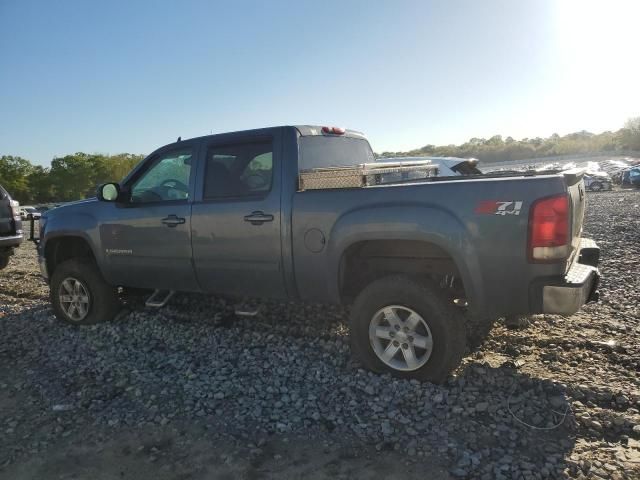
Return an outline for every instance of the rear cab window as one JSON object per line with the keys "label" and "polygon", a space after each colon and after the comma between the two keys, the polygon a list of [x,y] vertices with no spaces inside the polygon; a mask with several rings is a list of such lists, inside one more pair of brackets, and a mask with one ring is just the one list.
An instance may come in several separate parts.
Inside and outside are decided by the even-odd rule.
{"label": "rear cab window", "polygon": [[317,168],[338,167],[355,165],[374,162],[375,158],[373,152],[369,143],[366,139],[346,136],[320,135],[300,136],[299,142],[300,152],[299,169],[304,170]]}

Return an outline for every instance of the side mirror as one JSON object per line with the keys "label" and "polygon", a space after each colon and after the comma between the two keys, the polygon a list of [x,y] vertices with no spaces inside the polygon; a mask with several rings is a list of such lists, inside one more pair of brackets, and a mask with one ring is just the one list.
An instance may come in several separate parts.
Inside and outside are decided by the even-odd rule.
{"label": "side mirror", "polygon": [[120,195],[120,187],[118,183],[107,183],[98,187],[97,192],[97,197],[99,201],[113,202],[117,201]]}

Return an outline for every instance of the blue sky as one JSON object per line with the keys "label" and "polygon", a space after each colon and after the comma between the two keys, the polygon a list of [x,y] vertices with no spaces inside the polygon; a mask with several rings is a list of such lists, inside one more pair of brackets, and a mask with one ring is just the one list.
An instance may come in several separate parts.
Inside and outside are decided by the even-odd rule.
{"label": "blue sky", "polygon": [[112,0],[103,2],[0,0],[0,154],[16,154],[45,165],[54,157],[78,151],[109,153],[146,153],[177,138],[273,125],[306,123],[338,125],[365,131],[376,151],[409,149],[429,144],[459,143],[475,136],[510,135],[516,138],[563,134],[583,129],[598,131],[620,128],[628,117],[640,115],[636,22],[640,15],[640,2],[631,1],[439,1],[379,0],[357,1],[162,1]]}

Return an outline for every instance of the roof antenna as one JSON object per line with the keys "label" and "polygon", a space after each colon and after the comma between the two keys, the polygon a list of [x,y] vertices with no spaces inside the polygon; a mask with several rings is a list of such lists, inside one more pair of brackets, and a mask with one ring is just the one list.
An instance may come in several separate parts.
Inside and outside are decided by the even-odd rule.
{"label": "roof antenna", "polygon": [[181,141],[181,136],[179,136],[176,142],[176,143]]}

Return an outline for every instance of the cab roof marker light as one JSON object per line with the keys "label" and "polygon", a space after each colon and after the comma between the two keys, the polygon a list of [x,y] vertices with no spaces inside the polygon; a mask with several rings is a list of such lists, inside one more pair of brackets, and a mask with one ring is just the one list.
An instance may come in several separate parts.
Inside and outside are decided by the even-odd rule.
{"label": "cab roof marker light", "polygon": [[323,134],[344,135],[346,131],[346,129],[341,127],[331,127],[325,126],[323,127],[322,128],[322,132]]}

